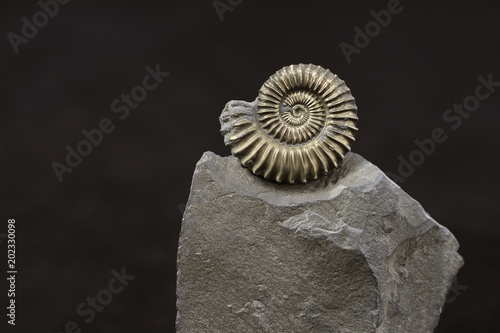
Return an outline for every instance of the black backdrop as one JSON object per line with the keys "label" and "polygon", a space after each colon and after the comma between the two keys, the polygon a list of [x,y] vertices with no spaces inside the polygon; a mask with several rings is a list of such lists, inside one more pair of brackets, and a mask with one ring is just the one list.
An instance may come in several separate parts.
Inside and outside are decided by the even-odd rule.
{"label": "black backdrop", "polygon": [[[466,100],[473,105],[478,76],[500,82],[499,50],[500,6],[497,1],[458,1],[402,0],[387,27],[370,26],[371,42],[357,40],[358,48],[347,61],[339,44],[356,46],[354,26],[364,30],[375,12],[389,8],[388,1],[220,1],[233,4],[220,17],[212,1],[70,1],[44,23],[42,14],[37,16],[39,33],[21,41],[24,16],[33,23],[33,15],[42,9],[36,1],[3,0],[0,11],[2,36],[1,48],[1,207],[0,236],[7,233],[7,218],[15,218],[17,243],[16,329],[6,324],[7,286],[3,278],[0,291],[2,332],[62,332],[71,320],[84,332],[174,332],[175,310],[176,249],[183,205],[187,201],[193,169],[204,151],[210,150],[222,156],[230,154],[219,132],[218,116],[227,101],[234,99],[253,101],[265,79],[283,66],[299,62],[319,64],[338,74],[349,86],[357,100],[360,130],[353,150],[386,171],[398,174],[399,156],[419,158],[415,141],[430,138],[432,130],[442,128],[448,137],[400,185],[438,221],[456,234],[466,263],[444,309],[437,332],[499,332],[500,294],[499,211],[498,138],[500,91],[494,92],[460,122],[443,119],[449,108]],[[53,168],[53,161],[65,164],[66,145],[75,149],[84,136],[81,131],[96,129],[103,118],[109,118],[114,128],[71,172],[64,173],[60,182]],[[114,114],[110,104],[142,83],[149,65],[153,70],[157,66],[170,74],[121,120],[124,111]],[[77,306],[100,293],[101,300],[110,295],[114,298],[93,318],[76,313]],[[136,278],[115,295],[106,292],[114,270],[121,271]],[[6,271],[6,239],[0,238],[2,274]]]}

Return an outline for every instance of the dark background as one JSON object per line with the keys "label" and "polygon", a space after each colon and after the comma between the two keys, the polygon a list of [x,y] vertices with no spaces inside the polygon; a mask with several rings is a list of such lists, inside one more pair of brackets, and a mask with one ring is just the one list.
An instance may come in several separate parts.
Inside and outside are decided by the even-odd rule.
{"label": "dark background", "polygon": [[[230,153],[219,132],[218,117],[226,102],[233,99],[254,100],[266,79],[283,66],[300,62],[319,64],[339,75],[350,87],[357,101],[360,129],[353,150],[384,170],[397,173],[399,155],[406,157],[416,148],[414,140],[428,138],[434,128],[443,128],[449,137],[401,186],[437,220],[457,235],[466,264],[459,274],[457,295],[451,295],[436,332],[500,332],[500,255],[498,139],[500,88],[454,131],[443,119],[443,112],[473,93],[480,75],[500,81],[500,6],[498,1],[461,1],[401,0],[404,9],[348,64],[339,47],[340,42],[353,43],[355,25],[361,27],[373,19],[369,11],[387,9],[387,1],[244,1],[220,19],[211,1],[70,1],[16,54],[7,37],[8,32],[21,33],[23,15],[30,19],[40,8],[36,1],[4,0],[0,6],[2,40],[0,44],[2,109],[0,122],[1,182],[1,233],[7,233],[7,218],[17,219],[17,316],[15,332],[63,332],[66,322],[75,321],[84,332],[174,332],[175,311],[176,248],[184,204],[188,198],[193,168],[203,152],[209,150],[224,156]],[[60,183],[51,165],[53,161],[64,163],[67,144],[74,148],[83,137],[82,130],[96,128],[102,118],[111,118],[116,128]],[[122,121],[110,109],[111,102],[142,82],[147,67],[159,65],[171,75]],[[108,286],[113,268],[137,277],[88,325],[75,311],[76,306]],[[6,331],[6,283],[1,281],[1,332]],[[0,246],[3,271],[6,258],[5,239]]]}

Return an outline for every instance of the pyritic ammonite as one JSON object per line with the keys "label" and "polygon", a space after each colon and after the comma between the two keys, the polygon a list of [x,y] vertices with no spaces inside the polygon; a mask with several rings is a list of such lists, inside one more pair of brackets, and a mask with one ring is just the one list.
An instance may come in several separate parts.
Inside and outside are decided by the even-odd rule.
{"label": "pyritic ammonite", "polygon": [[232,146],[232,154],[239,158],[243,166],[247,167],[255,174],[276,182],[297,183],[305,183],[327,174],[331,169],[336,168],[349,150],[355,139],[357,116],[357,108],[354,99],[344,81],[334,74],[320,66],[300,64],[284,67],[269,78],[261,88],[257,100],[252,103],[241,101],[232,101],[227,104],[220,117],[221,131],[225,138],[225,143]]}

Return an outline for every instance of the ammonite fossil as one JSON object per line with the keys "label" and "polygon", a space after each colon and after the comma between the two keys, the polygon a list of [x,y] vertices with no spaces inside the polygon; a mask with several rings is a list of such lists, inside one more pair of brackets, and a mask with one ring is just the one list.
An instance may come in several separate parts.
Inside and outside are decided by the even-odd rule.
{"label": "ammonite fossil", "polygon": [[327,174],[331,170],[337,167],[350,148],[355,139],[357,117],[355,100],[344,82],[328,70],[320,66],[299,64],[285,67],[270,77],[260,90],[257,100],[252,103],[241,101],[232,101],[227,104],[220,117],[221,131],[225,138],[225,143],[232,146],[232,154],[239,158],[243,166],[247,167],[255,174],[276,182],[297,183],[305,183]]}

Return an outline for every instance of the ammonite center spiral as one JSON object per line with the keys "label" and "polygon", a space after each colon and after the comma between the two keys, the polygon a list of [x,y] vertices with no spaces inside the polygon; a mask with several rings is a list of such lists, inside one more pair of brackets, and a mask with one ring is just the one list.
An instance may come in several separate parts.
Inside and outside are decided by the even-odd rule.
{"label": "ammonite center spiral", "polygon": [[[286,96],[273,107],[277,108],[284,123],[280,125],[278,119],[271,117],[265,117],[268,111],[273,109],[264,105],[258,114],[262,116],[260,118],[264,128],[268,130],[268,134],[277,140],[282,143],[289,144],[303,143],[310,140],[319,134],[325,125],[325,119],[326,115],[319,101],[310,93],[306,91],[294,91]],[[281,125],[286,127],[286,131],[280,126]]]}
{"label": "ammonite center spiral", "polygon": [[253,173],[278,182],[303,183],[328,173],[331,169],[335,168],[349,150],[354,140],[357,119],[355,101],[345,83],[328,70],[319,66],[299,64],[286,67],[278,71],[266,81],[260,90],[257,102],[251,103],[233,101],[227,104],[220,118],[222,127],[221,131],[225,136],[226,143],[233,146],[232,153],[241,159],[243,165],[250,168]]}

